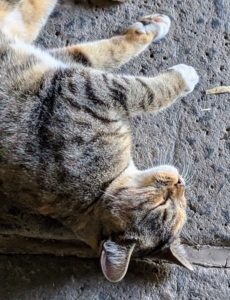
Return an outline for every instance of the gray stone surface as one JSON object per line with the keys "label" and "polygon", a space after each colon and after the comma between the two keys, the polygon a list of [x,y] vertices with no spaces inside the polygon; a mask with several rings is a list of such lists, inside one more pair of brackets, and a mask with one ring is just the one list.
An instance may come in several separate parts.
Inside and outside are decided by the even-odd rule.
{"label": "gray stone surface", "polygon": [[72,257],[61,257],[57,258],[48,256],[0,256],[0,295],[1,300],[72,300],[169,300],[173,299],[178,300],[229,300],[229,283],[230,269],[207,268],[199,267],[193,273],[172,265],[162,264],[148,264],[132,262],[130,265],[129,270],[124,280],[116,284],[108,282],[102,275],[98,261],[85,259],[79,259]]}
{"label": "gray stone surface", "polygon": [[[78,1],[61,0],[56,8],[37,42],[43,48],[59,47],[81,42],[110,37],[124,29],[142,16],[155,12],[163,12],[171,17],[172,21],[171,31],[166,38],[152,45],[146,51],[116,72],[135,75],[152,76],[178,63],[190,64],[196,68],[201,78],[200,82],[193,93],[178,102],[170,108],[155,116],[139,116],[132,121],[134,138],[133,153],[136,164],[141,168],[164,162],[175,163],[181,170],[184,168],[194,175],[187,190],[188,206],[188,221],[183,234],[184,242],[190,245],[189,254],[193,262],[197,264],[195,271],[190,273],[179,267],[164,264],[160,265],[132,264],[126,277],[121,283],[111,284],[104,279],[99,268],[99,262],[67,257],[63,258],[31,256],[0,256],[0,299],[133,299],[230,299],[229,289],[230,209],[230,94],[213,95],[205,96],[205,90],[220,85],[230,85],[230,24],[229,20],[230,10],[229,0],[130,0],[120,5],[107,6],[103,8],[97,6],[104,1],[92,0],[90,4]],[[52,220],[35,216],[17,209],[11,204],[10,200],[0,197],[1,232],[1,253],[16,253],[13,242],[6,247],[7,235],[15,233],[29,237],[35,232],[44,241],[52,238],[69,241],[73,238],[71,234]],[[66,249],[67,245],[60,244],[56,247],[35,241],[35,245],[29,247],[28,253],[49,253],[55,253],[55,249]],[[26,240],[19,243],[22,246],[27,244]]]}

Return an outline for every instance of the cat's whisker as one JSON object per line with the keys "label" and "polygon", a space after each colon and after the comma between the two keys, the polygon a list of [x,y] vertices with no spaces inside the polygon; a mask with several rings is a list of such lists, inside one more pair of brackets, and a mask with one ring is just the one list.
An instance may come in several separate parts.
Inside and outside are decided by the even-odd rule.
{"label": "cat's whisker", "polygon": [[190,177],[189,172],[185,177],[185,182],[188,183],[190,182],[191,175]]}
{"label": "cat's whisker", "polygon": [[190,170],[185,178],[185,182],[188,183],[193,180],[196,173],[195,169],[194,171],[192,171]]}
{"label": "cat's whisker", "polygon": [[161,179],[160,178],[156,170],[154,173],[153,171],[153,175],[156,179],[157,180]]}
{"label": "cat's whisker", "polygon": [[175,152],[171,151],[171,155],[169,163],[172,164],[174,164],[178,169],[179,165],[179,159],[176,159],[174,163],[174,153]]}
{"label": "cat's whisker", "polygon": [[185,181],[186,167],[186,162],[183,162],[183,167],[181,175],[183,179],[184,178]]}
{"label": "cat's whisker", "polygon": [[196,172],[196,170],[192,170],[192,164],[191,164],[187,166],[187,171],[185,175],[185,180],[187,181],[191,178],[193,178]]}
{"label": "cat's whisker", "polygon": [[188,177],[189,171],[189,166],[188,165],[186,166],[185,164],[185,170],[183,176],[183,177],[186,182]]}
{"label": "cat's whisker", "polygon": [[162,165],[162,148],[160,148],[159,159],[159,165]]}
{"label": "cat's whisker", "polygon": [[193,164],[192,159],[191,159],[187,149],[186,147],[185,150],[187,155],[186,156],[186,160],[188,160],[187,164],[186,162],[185,165],[185,170],[186,170],[187,167],[187,171],[185,171],[184,170],[185,174],[184,172],[183,176],[185,178],[187,177],[189,172],[190,172],[191,168],[191,167]]}
{"label": "cat's whisker", "polygon": [[191,179],[190,181],[186,183],[186,187],[190,188],[190,187],[194,186],[194,181]]}
{"label": "cat's whisker", "polygon": [[178,158],[174,163],[175,167],[178,169],[179,169],[178,165],[179,161]]}
{"label": "cat's whisker", "polygon": [[194,182],[193,182],[195,174],[196,174],[196,170],[193,170],[191,169],[192,163],[184,163],[183,166],[182,177],[184,180],[186,185],[186,189],[188,189],[193,186]]}
{"label": "cat's whisker", "polygon": [[189,183],[191,184],[186,184],[186,189],[189,189],[194,186],[194,183]]}
{"label": "cat's whisker", "polygon": [[163,153],[163,157],[162,164],[165,165],[168,159],[168,157],[169,149],[166,149]]}
{"label": "cat's whisker", "polygon": [[185,182],[186,189],[187,188],[188,189],[194,185],[194,183],[191,179],[191,181],[187,182],[189,181]]}
{"label": "cat's whisker", "polygon": [[192,183],[191,185],[187,185],[185,186],[187,191],[188,190],[194,185]]}
{"label": "cat's whisker", "polygon": [[193,245],[191,246],[198,246],[199,244],[193,240],[189,234],[187,232],[185,228],[182,228],[181,235],[183,237],[189,242]]}
{"label": "cat's whisker", "polygon": [[169,147],[166,152],[166,157],[165,164],[167,160],[168,163],[169,161],[170,163],[170,161],[169,157],[172,152],[173,154],[173,151],[171,151],[171,147]]}

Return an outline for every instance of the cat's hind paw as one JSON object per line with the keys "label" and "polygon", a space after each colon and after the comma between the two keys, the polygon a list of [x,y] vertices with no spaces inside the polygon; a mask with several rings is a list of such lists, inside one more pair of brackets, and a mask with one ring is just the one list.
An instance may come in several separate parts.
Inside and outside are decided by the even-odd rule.
{"label": "cat's hind paw", "polygon": [[183,64],[178,64],[171,68],[170,69],[174,70],[180,73],[186,84],[187,88],[186,93],[188,93],[192,92],[195,86],[198,82],[199,81],[199,77],[196,71],[193,67]]}

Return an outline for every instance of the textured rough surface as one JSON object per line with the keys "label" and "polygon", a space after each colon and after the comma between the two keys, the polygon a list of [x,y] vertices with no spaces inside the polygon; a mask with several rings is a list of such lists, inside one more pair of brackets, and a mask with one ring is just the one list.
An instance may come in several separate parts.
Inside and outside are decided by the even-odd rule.
{"label": "textured rough surface", "polygon": [[[178,102],[170,108],[155,116],[141,116],[133,119],[133,154],[136,164],[141,168],[164,162],[174,163],[182,170],[184,166],[195,174],[189,185],[187,192],[188,204],[188,221],[183,235],[192,248],[195,244],[202,245],[202,251],[192,249],[191,260],[198,265],[193,273],[171,265],[150,265],[132,263],[126,278],[121,283],[115,284],[108,283],[102,276],[98,261],[80,260],[75,258],[16,256],[1,256],[0,271],[1,299],[141,299],[145,300],[156,299],[229,299],[229,275],[230,260],[229,256],[230,236],[230,94],[205,95],[205,90],[220,85],[230,85],[230,25],[229,21],[230,5],[228,0],[153,0],[130,0],[120,5],[107,6],[102,8],[97,5],[106,1],[92,0],[90,5],[86,2],[63,0],[57,6],[37,42],[42,48],[59,47],[81,42],[110,37],[124,29],[142,16],[155,12],[163,12],[171,17],[172,27],[166,38],[152,45],[142,54],[117,71],[118,73],[151,76],[172,66],[179,63],[189,64],[196,68],[201,78],[200,82],[193,93]],[[9,200],[0,196],[1,233],[6,235],[20,232],[30,237],[34,231],[38,232],[40,237],[44,239],[44,246],[36,242],[29,247],[28,253],[56,253],[52,243],[46,244],[45,240],[52,238],[70,241],[74,238],[71,233],[52,220],[25,213],[12,206]],[[12,242],[0,248],[1,252],[15,253],[15,241],[12,237]],[[66,248],[62,243],[59,248]]]}
{"label": "textured rough surface", "polygon": [[207,268],[199,267],[193,272],[186,271],[175,266],[163,264],[159,265],[155,264],[150,265],[136,262],[131,263],[129,270],[124,280],[116,284],[108,282],[101,274],[99,263],[95,260],[79,259],[71,257],[59,257],[59,258],[43,256],[16,256],[12,257],[0,256],[0,291],[1,299],[8,300],[22,299],[24,300],[39,299],[55,300],[125,300],[169,300],[173,299],[180,300],[193,300],[197,299],[201,300],[212,299],[229,300],[229,283],[230,269]]}

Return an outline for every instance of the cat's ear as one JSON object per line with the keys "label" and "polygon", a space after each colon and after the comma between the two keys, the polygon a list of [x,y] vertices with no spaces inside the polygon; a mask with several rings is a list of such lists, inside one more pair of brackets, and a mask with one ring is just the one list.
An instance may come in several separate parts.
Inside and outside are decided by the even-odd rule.
{"label": "cat's ear", "polygon": [[193,267],[189,262],[186,257],[187,257],[186,253],[183,247],[179,242],[177,239],[176,241],[169,246],[169,247],[162,250],[154,256],[157,258],[161,259],[166,260],[173,263],[184,267],[190,270],[193,270]]}
{"label": "cat's ear", "polygon": [[105,242],[104,242],[101,255],[101,265],[104,275],[109,281],[113,282],[117,282],[121,280],[125,275],[127,271],[131,255],[135,246],[135,244],[125,245],[120,245],[110,240],[109,240]]}

